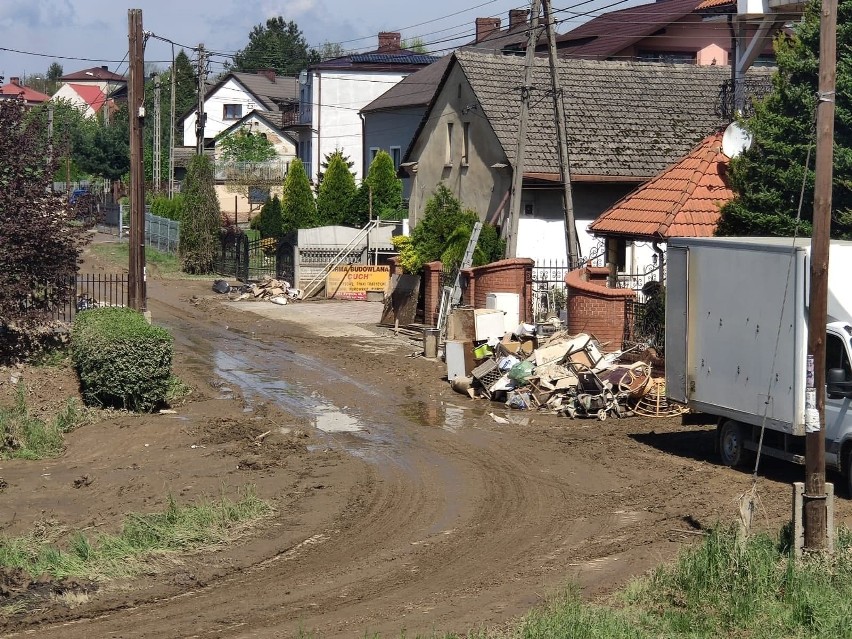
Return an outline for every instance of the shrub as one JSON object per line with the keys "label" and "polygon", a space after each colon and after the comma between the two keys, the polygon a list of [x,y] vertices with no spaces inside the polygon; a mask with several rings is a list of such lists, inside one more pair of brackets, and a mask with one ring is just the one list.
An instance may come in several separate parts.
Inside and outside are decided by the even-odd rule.
{"label": "shrub", "polygon": [[192,274],[212,273],[213,269],[213,262],[221,220],[221,212],[214,184],[214,172],[211,160],[205,156],[194,156],[189,165],[185,182],[183,217],[180,228],[179,254],[183,271]]}
{"label": "shrub", "polygon": [[81,312],[76,317],[71,338],[72,358],[80,379],[84,400],[89,404],[118,407],[138,411],[150,411],[165,401],[170,385],[173,338],[165,329],[152,326],[136,311],[125,308],[99,308]]}
{"label": "shrub", "polygon": [[181,221],[183,216],[183,195],[177,194],[171,199],[165,196],[155,196],[151,205],[151,213],[154,215],[176,221]]}
{"label": "shrub", "polygon": [[297,158],[291,162],[283,187],[283,194],[281,199],[282,209],[282,235],[289,233],[302,228],[313,228],[320,225],[317,219],[316,205],[304,164]]}

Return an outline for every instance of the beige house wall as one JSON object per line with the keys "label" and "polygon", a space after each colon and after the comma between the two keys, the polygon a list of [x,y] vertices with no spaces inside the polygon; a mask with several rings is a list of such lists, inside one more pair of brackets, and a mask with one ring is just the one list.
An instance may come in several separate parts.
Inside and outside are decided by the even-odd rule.
{"label": "beige house wall", "polygon": [[[508,208],[508,199],[504,199],[511,185],[511,171],[507,159],[489,122],[479,110],[476,97],[465,76],[458,66],[454,66],[423,129],[419,135],[408,160],[418,163],[412,177],[409,211],[409,221],[413,228],[421,218],[426,202],[441,181],[450,189],[466,208],[474,209],[481,219],[495,219],[497,210]],[[465,125],[467,125],[467,156],[465,161]],[[450,137],[448,125],[453,125]]]}

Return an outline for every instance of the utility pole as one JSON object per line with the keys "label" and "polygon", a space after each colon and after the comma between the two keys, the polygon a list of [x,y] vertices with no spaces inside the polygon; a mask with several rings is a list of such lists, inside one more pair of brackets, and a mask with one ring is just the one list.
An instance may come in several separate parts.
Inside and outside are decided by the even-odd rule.
{"label": "utility pole", "polygon": [[524,160],[529,112],[530,94],[532,88],[534,68],[535,50],[539,35],[539,17],[541,5],[541,0],[532,0],[530,19],[530,27],[527,33],[528,38],[527,42],[523,84],[521,88],[521,101],[515,161],[511,191],[511,199],[507,238],[507,257],[513,258],[517,256],[517,245],[523,184]]}
{"label": "utility pole", "polygon": [[808,334],[808,374],[806,396],[806,469],[804,503],[804,547],[813,551],[826,550],[827,543],[827,512],[825,482],[825,348],[828,289],[828,274],[832,194],[833,150],[836,68],[837,0],[822,0],[821,11],[819,70],[813,225],[810,266],[810,288]]}
{"label": "utility pole", "polygon": [[153,79],[154,81],[154,122],[153,145],[153,156],[152,160],[154,191],[156,194],[160,194],[161,184],[161,107],[160,103],[161,99],[161,80],[159,74],[155,74]]}
{"label": "utility pole", "polygon": [[206,55],[203,43],[199,44],[197,49],[198,67],[197,65],[198,100],[196,126],[196,139],[197,137],[196,151],[197,155],[203,154],[204,144],[204,130],[206,119],[206,115],[204,111],[205,86],[206,76]]}
{"label": "utility pole", "polygon": [[144,38],[142,26],[142,10],[131,8],[128,12],[129,30],[129,96],[130,150],[130,209],[128,289],[130,307],[144,313],[146,307],[144,207],[145,197],[143,154],[144,92]]}
{"label": "utility pole", "polygon": [[562,193],[566,243],[566,251],[569,269],[575,269],[579,264],[579,248],[574,213],[565,115],[562,89],[559,74],[556,48],[554,23],[550,0],[541,0],[543,8],[547,36],[552,93],[554,105],[554,112],[557,135],[560,171],[560,178],[563,184],[563,189]]}
{"label": "utility pole", "polygon": [[[52,162],[53,156],[53,147],[54,125],[54,104],[52,100],[48,104],[48,130],[49,152],[49,162]],[[52,184],[51,186],[51,192],[53,189]]]}
{"label": "utility pole", "polygon": [[171,84],[170,91],[170,113],[169,154],[168,177],[168,197],[172,200],[174,193],[174,153],[175,121],[175,104],[176,80],[175,63],[174,44],[172,44],[172,63],[170,77]]}

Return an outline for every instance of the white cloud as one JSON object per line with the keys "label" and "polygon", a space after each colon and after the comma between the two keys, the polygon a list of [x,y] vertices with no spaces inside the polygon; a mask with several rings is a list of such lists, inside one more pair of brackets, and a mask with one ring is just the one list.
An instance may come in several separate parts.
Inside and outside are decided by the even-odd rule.
{"label": "white cloud", "polygon": [[77,21],[74,10],[69,0],[4,0],[0,5],[0,26],[7,28],[53,28],[61,26],[71,26]]}

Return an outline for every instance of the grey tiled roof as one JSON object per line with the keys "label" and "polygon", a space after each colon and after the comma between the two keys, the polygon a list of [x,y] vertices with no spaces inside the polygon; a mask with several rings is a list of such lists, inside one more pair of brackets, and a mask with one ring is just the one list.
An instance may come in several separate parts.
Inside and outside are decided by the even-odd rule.
{"label": "grey tiled roof", "polygon": [[425,106],[429,104],[452,57],[451,55],[447,55],[426,67],[407,76],[383,94],[360,110],[365,113],[389,109],[419,106]]}
{"label": "grey tiled roof", "polygon": [[261,101],[264,107],[268,110],[277,112],[279,107],[275,104],[275,100],[298,100],[299,94],[298,78],[291,76],[276,76],[275,83],[261,73],[253,73],[233,72],[229,74],[233,76]]}
{"label": "grey tiled roof", "polygon": [[[585,60],[560,60],[560,75],[563,89],[572,177],[585,175],[630,178],[650,178],[684,156],[703,138],[726,124],[720,114],[720,86],[730,75],[730,67]],[[521,57],[496,55],[461,49],[455,56],[478,97],[481,115],[489,120],[510,162],[514,167],[524,61]],[[557,146],[547,58],[536,58],[524,172],[558,173]],[[755,68],[754,73],[769,73]]]}

